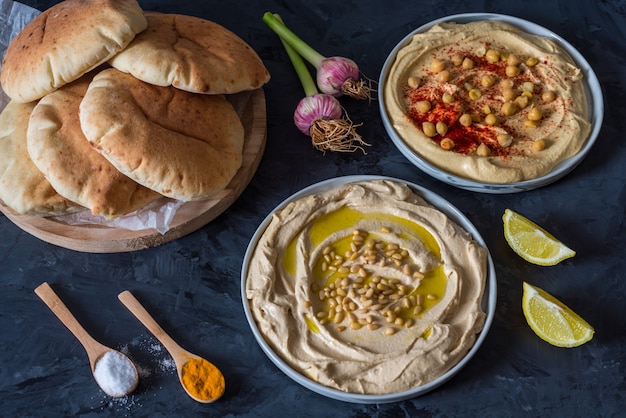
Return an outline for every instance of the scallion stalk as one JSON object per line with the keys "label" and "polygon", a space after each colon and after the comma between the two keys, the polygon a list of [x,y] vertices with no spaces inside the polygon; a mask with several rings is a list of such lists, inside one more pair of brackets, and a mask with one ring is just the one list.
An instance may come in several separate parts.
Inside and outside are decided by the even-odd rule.
{"label": "scallion stalk", "polygon": [[366,81],[360,78],[360,73],[358,65],[352,60],[348,58],[335,56],[333,57],[325,57],[306,43],[287,27],[281,19],[277,19],[275,15],[270,12],[266,12],[263,16],[263,21],[284,41],[288,44],[301,56],[317,69],[317,85],[322,93],[330,94],[337,97],[344,95],[359,99],[372,99],[371,95],[373,91],[371,87],[371,80]]}

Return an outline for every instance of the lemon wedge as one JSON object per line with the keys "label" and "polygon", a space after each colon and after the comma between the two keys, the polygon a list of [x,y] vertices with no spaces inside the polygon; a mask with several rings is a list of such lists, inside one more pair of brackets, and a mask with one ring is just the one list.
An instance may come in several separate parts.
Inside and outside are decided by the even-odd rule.
{"label": "lemon wedge", "polygon": [[553,266],[566,259],[574,256],[576,252],[569,248],[544,229],[528,219],[517,213],[509,209],[505,209],[503,217],[504,227],[504,236],[509,245],[516,253],[527,261],[534,264],[545,266]]}
{"label": "lemon wedge", "polygon": [[523,286],[522,309],[528,323],[532,330],[542,339],[555,346],[571,348],[579,346],[592,339],[595,330],[586,321],[564,304],[543,290],[524,282]]}

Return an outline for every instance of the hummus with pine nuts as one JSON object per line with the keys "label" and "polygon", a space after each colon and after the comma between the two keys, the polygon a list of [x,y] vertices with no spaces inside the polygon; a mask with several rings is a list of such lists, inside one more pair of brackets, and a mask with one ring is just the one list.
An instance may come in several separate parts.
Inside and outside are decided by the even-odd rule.
{"label": "hummus with pine nuts", "polygon": [[389,72],[384,88],[383,98],[391,124],[402,139],[419,157],[445,171],[471,180],[492,183],[510,183],[533,179],[549,173],[556,165],[578,153],[590,134],[587,102],[583,84],[583,73],[570,56],[553,40],[527,33],[508,23],[497,21],[479,21],[463,24],[448,22],[439,23],[426,32],[415,34],[410,43],[399,50]]}
{"label": "hummus with pine nuts", "polygon": [[487,251],[474,240],[471,235],[403,183],[387,180],[374,180],[346,184],[293,202],[274,213],[252,252],[246,275],[245,292],[252,316],[265,340],[283,360],[303,375],[327,387],[358,394],[386,394],[408,390],[430,382],[456,365],[472,347],[485,322],[486,314],[481,307],[487,272]]}

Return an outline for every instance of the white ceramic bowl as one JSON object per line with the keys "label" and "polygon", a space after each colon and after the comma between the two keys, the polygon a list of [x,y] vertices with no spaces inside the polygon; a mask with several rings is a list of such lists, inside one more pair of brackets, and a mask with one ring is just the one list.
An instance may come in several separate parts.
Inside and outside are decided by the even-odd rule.
{"label": "white ceramic bowl", "polygon": [[[425,173],[441,181],[454,186],[471,191],[497,194],[521,192],[530,190],[545,186],[558,180],[570,172],[586,157],[596,140],[601,128],[604,112],[604,106],[602,89],[595,73],[583,56],[568,42],[553,32],[537,24],[518,18],[501,14],[479,13],[469,13],[448,16],[429,22],[410,33],[397,44],[386,59],[382,69],[379,81],[379,107],[384,126],[393,143],[408,160]],[[441,22],[467,23],[482,20],[498,20],[512,24],[529,33],[552,39],[560,45],[573,59],[584,74],[584,88],[588,103],[590,119],[592,126],[590,134],[580,152],[574,156],[560,163],[549,173],[534,179],[510,183],[486,183],[468,179],[445,171],[422,158],[411,149],[398,134],[392,125],[388,116],[383,98],[384,86],[398,51],[408,44],[412,39],[413,35],[427,31],[433,26]]]}
{"label": "white ceramic bowl", "polygon": [[256,231],[249,244],[244,257],[241,275],[241,293],[245,315],[257,342],[268,357],[279,369],[296,382],[317,393],[334,399],[348,402],[369,404],[401,401],[422,395],[446,382],[456,374],[466,365],[479,349],[485,338],[491,326],[495,312],[496,302],[496,276],[493,261],[489,252],[487,257],[488,267],[485,288],[482,301],[482,307],[486,315],[485,324],[474,344],[465,356],[447,372],[438,378],[426,384],[401,392],[379,395],[372,395],[349,393],[322,385],[301,374],[295,370],[276,353],[260,333],[250,308],[246,294],[246,282],[248,267],[256,245],[270,222],[272,214],[284,208],[288,203],[316,193],[332,189],[341,185],[354,182],[385,179],[407,184],[415,192],[441,211],[471,234],[474,239],[483,247],[487,248],[483,239],[471,222],[455,207],[438,195],[418,185],[394,178],[378,176],[347,176],[327,180],[308,187],[296,193],[281,203],[264,220]]}

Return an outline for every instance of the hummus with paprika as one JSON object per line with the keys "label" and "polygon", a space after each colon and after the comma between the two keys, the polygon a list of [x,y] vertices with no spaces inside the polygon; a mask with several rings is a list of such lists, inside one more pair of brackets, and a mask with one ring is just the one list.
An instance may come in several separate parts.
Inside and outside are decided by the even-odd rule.
{"label": "hummus with paprika", "polygon": [[547,174],[559,163],[577,154],[583,146],[590,132],[587,102],[583,84],[583,73],[566,51],[553,40],[527,33],[508,23],[499,21],[480,21],[463,24],[448,22],[439,23],[426,32],[415,34],[409,43],[398,51],[384,87],[384,99],[390,122],[404,142],[421,158],[445,171],[471,180],[492,183],[510,183],[533,179]]}
{"label": "hummus with paprika", "polygon": [[403,183],[387,180],[373,180],[347,184],[294,201],[274,213],[252,252],[246,275],[245,292],[252,316],[265,340],[282,359],[301,374],[327,387],[358,394],[388,394],[416,388],[442,375],[460,361],[474,344],[485,323],[486,315],[481,307],[487,272],[487,251],[473,239],[471,235]]}

